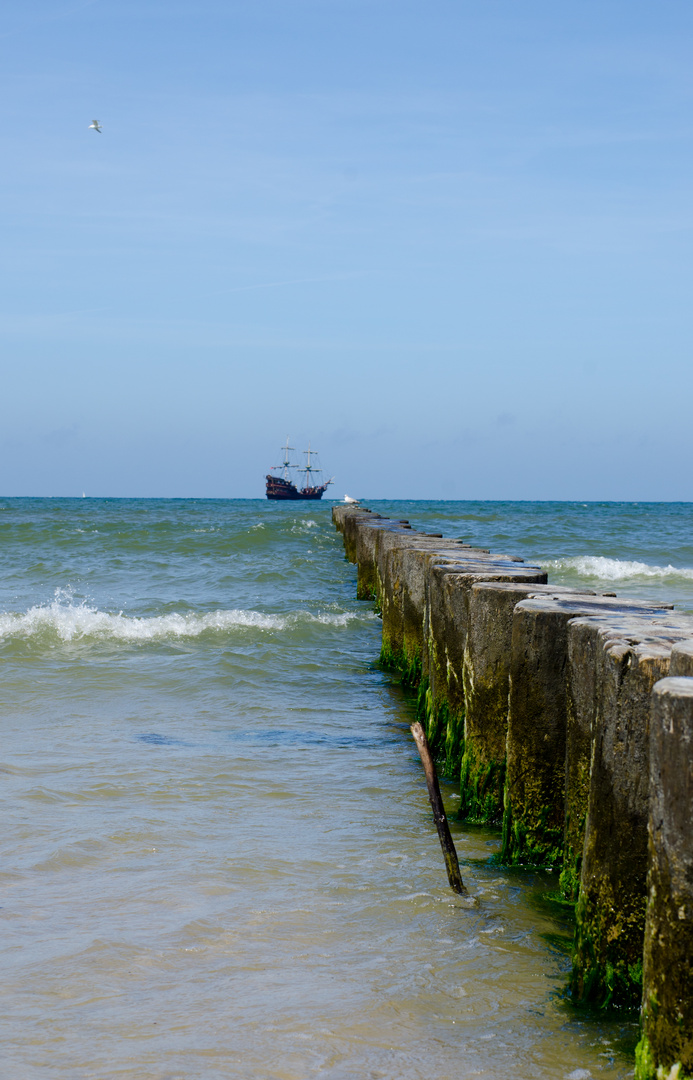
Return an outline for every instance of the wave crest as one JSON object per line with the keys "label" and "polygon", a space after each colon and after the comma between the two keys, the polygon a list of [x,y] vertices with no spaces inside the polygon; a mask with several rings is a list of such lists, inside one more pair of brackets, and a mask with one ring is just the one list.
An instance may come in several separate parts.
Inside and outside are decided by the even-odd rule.
{"label": "wave crest", "polygon": [[363,620],[363,614],[347,612],[314,614],[309,612],[295,612],[282,615],[241,609],[221,610],[204,613],[169,614],[149,617],[109,613],[83,603],[77,604],[63,602],[58,599],[49,604],[31,607],[24,613],[0,613],[0,640],[15,637],[30,638],[48,635],[67,643],[88,638],[128,642],[161,641],[198,637],[206,633],[223,633],[245,628],[263,631],[281,631],[303,625],[320,624],[333,627],[343,627],[354,620]]}
{"label": "wave crest", "polygon": [[652,565],[639,561],[621,560],[600,556],[577,556],[569,558],[553,560],[541,564],[543,568],[561,571],[572,570],[582,577],[598,579],[604,581],[616,581],[630,578],[653,579],[666,579],[693,580],[693,568],[679,568],[671,565],[663,566]]}

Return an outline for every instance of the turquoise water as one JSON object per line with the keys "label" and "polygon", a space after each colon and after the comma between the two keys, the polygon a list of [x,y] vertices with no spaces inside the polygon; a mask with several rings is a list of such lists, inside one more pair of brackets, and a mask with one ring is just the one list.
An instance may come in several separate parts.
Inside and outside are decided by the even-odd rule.
{"label": "turquoise water", "polygon": [[[555,1077],[577,1079],[628,1076],[635,1028],[631,1018],[599,1019],[575,1012],[562,998],[570,924],[543,896],[556,886],[550,875],[506,872],[488,863],[499,842],[494,831],[454,827],[470,902],[448,891],[419,763],[408,730],[410,703],[374,664],[379,650],[380,622],[355,596],[356,569],[346,562],[326,504],[292,506],[256,501],[58,500],[0,499],[0,661],[2,665],[2,856],[3,976],[0,994],[4,1075],[21,1080],[283,1078]],[[550,563],[551,580],[607,581],[619,593],[663,597],[693,609],[693,509],[690,505],[632,506],[565,504],[401,503],[371,505],[423,527]],[[444,793],[453,812],[456,792],[449,784]]]}
{"label": "turquoise water", "polygon": [[518,554],[545,567],[551,582],[587,587],[606,586],[623,595],[673,602],[682,611],[693,612],[693,503],[450,502],[381,502],[367,504],[384,515],[408,519],[419,528],[462,538],[496,551]]}

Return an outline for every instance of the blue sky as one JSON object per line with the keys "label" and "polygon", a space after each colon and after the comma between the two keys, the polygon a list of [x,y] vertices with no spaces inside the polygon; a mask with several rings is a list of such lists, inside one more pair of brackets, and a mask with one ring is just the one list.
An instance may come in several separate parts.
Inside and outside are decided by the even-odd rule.
{"label": "blue sky", "polygon": [[[288,431],[295,447],[311,439],[336,481],[335,495],[420,498],[693,499],[691,242],[693,238],[693,7],[689,1],[548,3],[531,0],[280,0],[168,2],[28,0],[5,11],[0,32],[0,120],[4,149],[1,179],[0,337],[4,383],[0,494],[261,497],[264,477]],[[102,136],[87,129],[94,117],[103,124]]]}

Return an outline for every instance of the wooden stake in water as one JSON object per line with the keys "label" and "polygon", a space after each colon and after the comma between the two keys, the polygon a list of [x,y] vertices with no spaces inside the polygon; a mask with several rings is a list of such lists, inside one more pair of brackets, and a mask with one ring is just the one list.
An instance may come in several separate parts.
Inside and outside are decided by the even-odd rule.
{"label": "wooden stake in water", "polygon": [[419,752],[425,773],[433,815],[445,861],[450,887],[459,894],[466,895],[467,891],[461,878],[457,854],[449,828],[439,787],[437,775],[424,729],[418,721],[410,725]]}

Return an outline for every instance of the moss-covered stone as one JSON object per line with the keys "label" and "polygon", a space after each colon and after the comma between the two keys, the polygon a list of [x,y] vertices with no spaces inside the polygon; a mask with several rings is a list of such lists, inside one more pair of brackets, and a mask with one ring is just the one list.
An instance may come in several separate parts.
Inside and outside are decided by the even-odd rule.
{"label": "moss-covered stone", "polygon": [[381,532],[376,550],[377,591],[381,601],[383,624],[383,643],[395,654],[402,652],[409,662],[415,657],[420,661],[424,650],[427,566],[431,559],[456,549],[456,542],[435,540],[402,531],[390,530]]}
{"label": "moss-covered stone", "polygon": [[464,654],[463,675],[466,713],[465,722],[465,757],[462,762],[461,783],[462,811],[468,820],[499,822],[503,819],[513,618],[515,606],[527,598],[545,596],[549,598],[580,595],[566,588],[547,586],[544,572],[531,568],[517,567],[513,580],[496,580],[472,583],[468,596],[468,624]]}
{"label": "moss-covered stone", "polygon": [[362,564],[359,564],[357,580],[357,599],[367,601],[376,601],[380,609],[380,601],[378,593],[378,583],[374,565],[362,568]]}
{"label": "moss-covered stone", "polygon": [[[358,595],[381,606],[383,617],[382,665],[398,673],[404,685],[414,690],[442,771],[460,770],[462,816],[468,820],[497,821],[503,792],[503,860],[513,863],[562,867],[561,895],[572,900],[580,877],[572,987],[575,1000],[606,1006],[633,1006],[644,987],[643,1036],[638,1047],[636,1073],[639,1080],[682,1080],[693,1076],[693,811],[693,680],[668,679],[660,726],[652,725],[657,748],[651,774],[650,879],[643,972],[640,949],[646,897],[643,887],[642,808],[647,799],[647,719],[643,712],[652,680],[662,673],[666,647],[641,649],[642,640],[601,630],[602,638],[583,637],[583,655],[575,654],[575,685],[568,693],[566,631],[570,619],[606,611],[652,618],[655,607],[601,598],[521,603],[512,619],[511,648],[506,628],[497,634],[498,610],[470,611],[470,594],[484,580],[525,587],[539,568],[518,566],[512,558],[474,551],[438,537],[413,536],[399,524],[350,508],[332,512],[344,538],[346,556],[359,566]],[[679,649],[681,673],[693,673],[693,646]],[[690,635],[688,623],[670,636],[670,642]],[[506,759],[504,707],[507,687],[509,704]],[[479,643],[470,645],[478,628]]]}
{"label": "moss-covered stone", "polygon": [[[487,762],[496,762],[505,758],[505,716],[507,712],[507,673],[505,681],[505,706],[501,723],[502,732],[492,731],[495,721],[484,712],[486,722],[470,730],[469,697],[483,681],[466,675],[468,640],[474,631],[476,614],[471,612],[470,605],[474,587],[477,583],[490,581],[534,585],[545,581],[545,573],[536,567],[530,567],[504,556],[473,552],[463,559],[458,556],[455,561],[431,562],[428,577],[426,631],[424,653],[430,685],[430,711],[434,717],[446,716],[446,735],[443,762],[446,775],[459,775],[466,750],[472,739],[480,739],[482,729],[488,733],[488,740],[477,747],[477,757],[481,766],[484,751],[488,747]],[[485,789],[485,803],[490,797],[495,785],[491,782]],[[476,715],[481,717],[484,703],[474,696],[473,701],[480,705]],[[470,776],[473,788],[477,781],[475,768],[474,776]],[[498,803],[499,818],[502,804]]]}
{"label": "moss-covered stone", "polygon": [[[509,799],[509,787],[506,771],[506,779],[500,860],[503,864],[512,865],[553,868],[561,865],[563,846],[563,834],[562,821],[556,822],[556,805],[541,805],[528,788],[524,794],[528,797],[525,812],[522,816],[518,814],[518,803]],[[526,808],[531,806],[531,813],[526,813]],[[535,790],[539,792],[539,784]]]}
{"label": "moss-covered stone", "polygon": [[410,689],[416,689],[419,684],[421,673],[421,659],[420,654],[411,656],[403,649],[393,649],[389,642],[383,641],[379,658],[379,664],[383,669],[397,673],[403,686]]}
{"label": "moss-covered stone", "polygon": [[480,759],[476,752],[474,743],[466,741],[460,769],[460,805],[458,816],[462,820],[478,823],[500,824],[502,819],[503,796],[506,766],[505,757],[496,761],[490,761],[485,758]]}
{"label": "moss-covered stone", "polygon": [[[572,596],[559,599],[533,599],[520,602],[514,611],[509,702],[503,857],[508,863],[532,863],[545,866],[563,866],[566,780],[568,621],[579,616],[622,616],[652,617],[663,610],[655,605],[613,598]],[[574,854],[578,856],[580,846],[576,844]]]}
{"label": "moss-covered stone", "polygon": [[432,710],[430,688],[428,676],[422,674],[417,691],[416,706],[417,717],[424,727],[431,752],[434,758],[438,761],[441,751],[441,746],[444,745],[445,729],[444,718],[439,716]]}
{"label": "moss-covered stone", "polygon": [[655,682],[668,670],[670,646],[659,642],[631,644],[625,632],[621,638],[608,628],[603,632],[597,625],[596,632],[602,637],[595,661],[598,670],[595,717],[593,722],[589,798],[579,901],[576,908],[576,930],[570,986],[573,1000],[603,1006],[638,1007],[642,991],[642,960],[646,913],[647,827],[649,792],[649,759],[648,726],[651,692]]}
{"label": "moss-covered stone", "polygon": [[693,1073],[685,1071],[680,1060],[670,1066],[656,1065],[653,1049],[646,1035],[643,1035],[635,1049],[635,1063],[634,1080],[693,1080]]}
{"label": "moss-covered stone", "polygon": [[590,782],[590,763],[592,730],[597,706],[597,688],[599,667],[597,656],[603,645],[594,619],[572,619],[568,625],[566,722],[566,778],[564,847],[559,889],[563,898],[573,903],[577,902],[580,883]]}
{"label": "moss-covered stone", "polygon": [[441,711],[445,719],[446,735],[443,768],[444,775],[449,778],[457,778],[460,774],[461,763],[465,748],[465,710],[463,706],[454,710],[445,705]]}
{"label": "moss-covered stone", "polygon": [[453,716],[444,700],[436,706],[433,701],[428,677],[422,675],[417,693],[417,714],[424,726],[431,751],[436,761],[439,773],[449,779],[456,778],[459,774],[459,765],[464,743],[463,735],[464,723],[464,716]]}
{"label": "moss-covered stone", "polygon": [[510,864],[560,867],[563,852],[565,776],[566,699],[565,672],[568,615],[552,600],[526,600],[517,605],[513,617],[506,774],[501,861]]}
{"label": "moss-covered stone", "polygon": [[[650,779],[648,896],[644,953],[643,1005],[642,1012],[643,1038],[638,1049],[638,1079],[649,1080],[653,1077],[675,1075],[689,1077],[693,1076],[693,831],[690,824],[693,819],[693,677],[675,677],[659,681],[653,690],[650,741]],[[672,1072],[679,1065],[678,1075]]]}
{"label": "moss-covered stone", "polygon": [[635,1009],[640,1005],[642,991],[642,929],[645,906],[644,899],[638,903],[638,897],[629,897],[626,902],[621,896],[608,896],[605,882],[600,890],[601,906],[596,907],[588,894],[581,893],[576,906],[576,926],[572,973],[569,981],[574,1003],[590,1004],[603,1008],[609,1007]]}
{"label": "moss-covered stone", "polygon": [[562,860],[562,867],[559,877],[559,896],[568,903],[576,904],[579,893],[582,859],[582,852],[567,848],[565,844]]}

